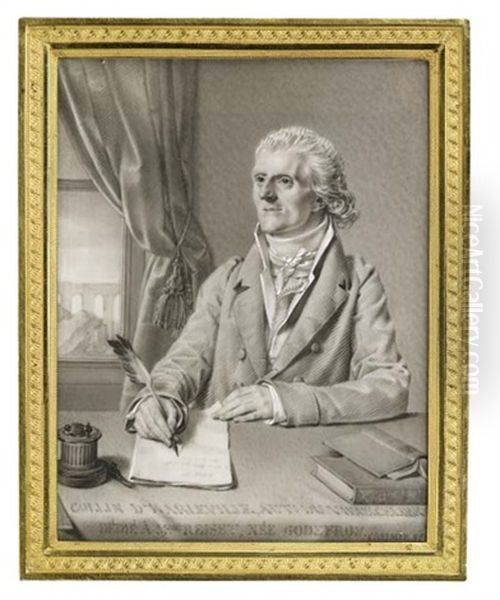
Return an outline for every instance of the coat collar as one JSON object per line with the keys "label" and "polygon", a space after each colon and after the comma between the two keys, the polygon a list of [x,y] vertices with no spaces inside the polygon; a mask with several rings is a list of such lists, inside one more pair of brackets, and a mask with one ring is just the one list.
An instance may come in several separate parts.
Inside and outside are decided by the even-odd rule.
{"label": "coat collar", "polygon": [[[321,258],[315,268],[316,280],[297,307],[298,316],[289,336],[277,359],[273,369],[273,374],[280,372],[308,345],[326,321],[330,319],[347,298],[350,282],[345,255],[339,237],[335,236],[334,240]],[[234,287],[237,296],[234,303],[235,318],[252,365],[258,377],[264,377],[268,369],[265,310],[260,278],[263,264],[258,249],[254,243],[241,267],[239,279]]]}

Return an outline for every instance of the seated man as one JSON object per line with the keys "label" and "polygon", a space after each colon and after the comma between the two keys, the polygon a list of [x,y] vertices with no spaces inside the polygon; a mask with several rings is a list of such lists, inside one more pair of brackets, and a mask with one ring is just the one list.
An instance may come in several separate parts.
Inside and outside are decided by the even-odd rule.
{"label": "seated man", "polygon": [[394,417],[406,411],[410,377],[409,372],[396,347],[395,332],[388,310],[384,289],[375,269],[359,257],[344,255],[338,230],[356,220],[355,199],[347,189],[341,158],[330,141],[303,127],[290,127],[269,133],[257,147],[253,177],[253,195],[258,221],[254,242],[245,258],[231,258],[212,273],[200,289],[195,309],[180,336],[154,368],[152,374],[155,388],[160,396],[163,410],[148,396],[137,396],[128,412],[128,427],[145,437],[161,440],[171,445],[174,433],[181,429],[191,404],[209,405],[219,400],[222,405],[216,414],[217,418],[236,422],[262,420],[283,426],[314,425],[366,421]]}

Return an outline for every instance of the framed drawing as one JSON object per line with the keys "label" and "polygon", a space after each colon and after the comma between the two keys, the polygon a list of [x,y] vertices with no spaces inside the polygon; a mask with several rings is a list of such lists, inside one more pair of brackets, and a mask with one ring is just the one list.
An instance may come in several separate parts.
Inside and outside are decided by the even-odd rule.
{"label": "framed drawing", "polygon": [[467,397],[468,25],[461,21],[150,21],[25,19],[20,23],[21,205],[21,568],[25,578],[465,578],[465,488]]}

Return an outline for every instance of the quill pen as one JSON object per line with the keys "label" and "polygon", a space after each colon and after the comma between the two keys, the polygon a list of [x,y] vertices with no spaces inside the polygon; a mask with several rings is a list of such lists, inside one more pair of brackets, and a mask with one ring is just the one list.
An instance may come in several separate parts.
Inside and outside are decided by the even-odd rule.
{"label": "quill pen", "polygon": [[[166,421],[167,422],[166,416],[160,401],[152,386],[151,375],[140,358],[136,353],[128,340],[120,335],[116,335],[116,339],[106,340],[120,361],[129,379],[134,383],[145,387],[148,393],[153,397]],[[178,439],[174,434],[172,437],[172,447],[178,457]]]}

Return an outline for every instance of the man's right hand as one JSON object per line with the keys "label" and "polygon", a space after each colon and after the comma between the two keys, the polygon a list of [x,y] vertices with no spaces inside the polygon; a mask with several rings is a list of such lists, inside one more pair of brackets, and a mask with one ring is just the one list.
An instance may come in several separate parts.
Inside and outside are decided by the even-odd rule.
{"label": "man's right hand", "polygon": [[163,442],[170,447],[174,436],[179,418],[178,409],[175,403],[167,398],[160,398],[161,405],[163,410],[160,409],[156,400],[150,395],[146,395],[136,410],[134,425],[136,431],[141,437],[155,440]]}

